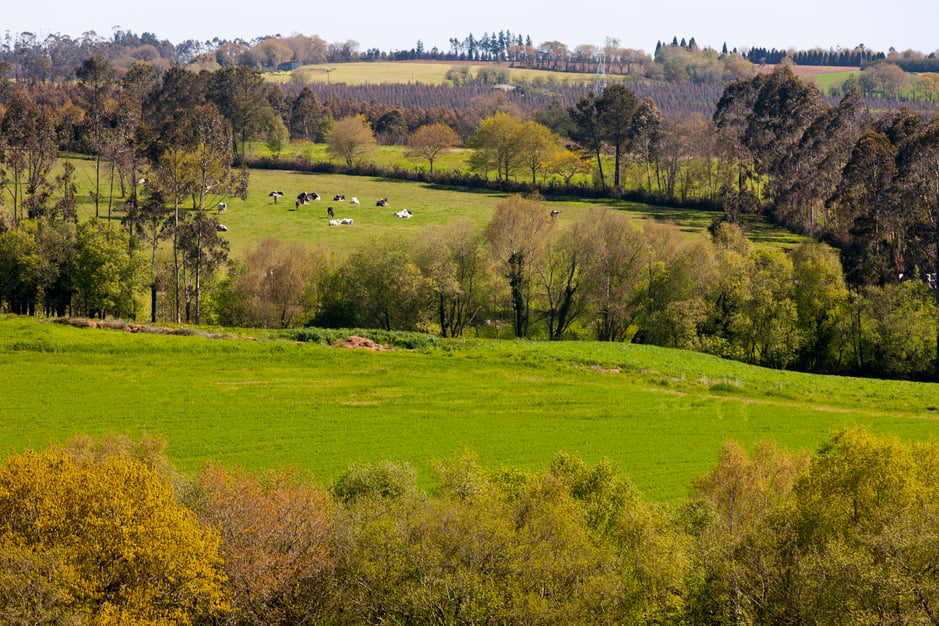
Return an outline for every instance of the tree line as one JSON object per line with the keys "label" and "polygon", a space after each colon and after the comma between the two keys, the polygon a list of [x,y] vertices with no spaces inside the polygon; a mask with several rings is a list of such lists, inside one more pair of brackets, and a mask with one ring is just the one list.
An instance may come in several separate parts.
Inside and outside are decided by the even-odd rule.
{"label": "tree line", "polygon": [[834,432],[815,454],[787,451],[770,442],[756,443],[751,453],[734,443],[725,444],[711,470],[693,480],[688,499],[666,504],[650,502],[607,460],[591,465],[575,455],[559,451],[546,469],[529,472],[508,468],[485,470],[470,452],[433,463],[437,487],[429,493],[418,489],[414,468],[406,463],[353,464],[324,488],[294,469],[255,475],[210,463],[194,476],[180,474],[166,458],[164,441],[78,438],[47,450],[10,455],[0,469],[0,613],[5,623],[308,624],[386,623],[631,624],[926,623],[934,622],[939,594],[935,473],[939,457],[936,443],[908,443],[855,430]]}
{"label": "tree line", "polygon": [[752,62],[759,65],[776,65],[787,59],[798,65],[809,65],[851,67],[860,67],[888,57],[884,52],[877,52],[860,46],[850,50],[846,49],[826,50],[821,49],[792,51],[788,50],[768,49],[764,47],[752,47],[746,53],[746,57]]}

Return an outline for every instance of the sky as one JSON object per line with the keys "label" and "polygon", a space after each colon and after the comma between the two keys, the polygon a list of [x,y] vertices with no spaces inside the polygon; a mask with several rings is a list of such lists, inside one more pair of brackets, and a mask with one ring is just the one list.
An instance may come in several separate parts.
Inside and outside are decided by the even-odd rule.
{"label": "sky", "polygon": [[30,32],[41,38],[53,33],[77,38],[89,30],[106,39],[117,29],[137,33],[150,32],[175,44],[186,40],[241,39],[248,41],[265,35],[317,35],[329,43],[356,40],[361,51],[374,48],[384,51],[413,49],[419,39],[427,50],[435,47],[448,52],[450,39],[506,30],[531,37],[534,44],[557,40],[572,48],[585,44],[602,46],[608,38],[618,39],[620,46],[653,52],[657,42],[695,38],[699,47],[742,49],[754,47],[785,49],[850,49],[860,44],[873,51],[912,50],[928,53],[939,50],[939,0],[910,0],[872,1],[790,0],[769,3],[740,0],[657,0],[598,0],[582,3],[569,0],[515,0],[452,0],[445,2],[425,0],[358,0],[353,3],[340,0],[281,0],[277,2],[227,2],[191,0],[168,0],[158,3],[99,0],[87,3],[70,0],[36,0],[9,3],[0,16],[0,35]]}

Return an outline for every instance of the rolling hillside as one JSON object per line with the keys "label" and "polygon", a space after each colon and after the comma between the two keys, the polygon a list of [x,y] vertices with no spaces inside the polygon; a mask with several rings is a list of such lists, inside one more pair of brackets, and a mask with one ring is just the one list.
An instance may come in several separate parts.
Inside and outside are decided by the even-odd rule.
{"label": "rolling hillside", "polygon": [[747,446],[767,438],[793,449],[815,449],[831,430],[854,425],[912,440],[929,440],[939,431],[939,385],[833,377],[761,369],[700,354],[633,345],[580,342],[457,341],[422,350],[365,351],[290,342],[139,333],[74,327],[13,317],[0,318],[0,352],[5,390],[0,397],[0,448],[7,452],[40,447],[78,433],[98,435],[114,432],[167,437],[171,459],[188,472],[211,460],[252,470],[294,465],[309,471],[324,485],[354,461],[405,460],[415,465],[425,486],[429,486],[431,461],[474,450],[485,467],[544,468],[558,450],[577,452],[593,463],[602,456],[612,459],[650,499],[669,500],[685,496],[690,479],[712,467],[723,441],[735,440]]}

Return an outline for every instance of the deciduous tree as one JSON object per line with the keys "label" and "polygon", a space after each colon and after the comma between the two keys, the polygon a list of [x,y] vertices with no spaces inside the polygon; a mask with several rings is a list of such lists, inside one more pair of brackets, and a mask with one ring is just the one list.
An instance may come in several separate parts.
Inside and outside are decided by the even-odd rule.
{"label": "deciduous tree", "polygon": [[190,497],[194,509],[200,520],[220,536],[219,552],[223,560],[232,609],[230,624],[304,624],[321,614],[328,589],[325,579],[331,567],[329,540],[332,532],[332,520],[328,510],[328,496],[294,470],[273,471],[254,477],[242,471],[211,465],[201,471],[197,478],[194,492]]}
{"label": "deciduous tree", "polygon": [[459,143],[459,135],[448,125],[441,123],[421,126],[412,133],[408,141],[408,149],[406,156],[410,159],[427,159],[429,166],[429,172],[433,172],[434,161],[439,157],[446,155],[452,147]]}
{"label": "deciduous tree", "polygon": [[508,180],[512,172],[519,166],[523,128],[523,122],[508,113],[496,113],[495,115],[482,119],[474,135],[466,145],[474,150],[470,158],[470,166],[473,171],[486,173],[494,168],[499,180]]}
{"label": "deciduous tree", "polygon": [[520,196],[513,196],[498,203],[492,219],[486,227],[486,234],[492,254],[504,272],[511,289],[512,308],[514,316],[514,330],[517,337],[527,337],[531,299],[531,283],[535,264],[545,245],[547,234],[551,226],[549,210],[542,201],[525,199]]}
{"label": "deciduous tree", "polygon": [[[53,448],[41,454],[31,452],[10,456],[0,471],[0,523],[4,530],[0,561],[18,561],[15,571],[4,570],[19,581],[21,591],[34,600],[16,606],[5,593],[0,594],[0,613],[19,621],[30,618],[24,611],[34,612],[45,604],[42,619],[78,617],[97,623],[190,623],[221,617],[227,608],[216,534],[201,527],[193,514],[178,503],[171,487],[141,461],[117,455],[97,461],[75,460],[62,450]],[[49,608],[50,593],[60,604]]]}
{"label": "deciduous tree", "polygon": [[341,159],[347,166],[351,168],[371,155],[377,144],[371,129],[363,117],[349,117],[336,121],[327,137],[327,152],[331,158]]}

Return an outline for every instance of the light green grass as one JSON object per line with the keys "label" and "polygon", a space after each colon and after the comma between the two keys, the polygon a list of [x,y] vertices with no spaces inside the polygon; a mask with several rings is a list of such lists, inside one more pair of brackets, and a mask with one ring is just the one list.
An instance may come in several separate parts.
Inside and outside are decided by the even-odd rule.
{"label": "light green grass", "polygon": [[811,79],[823,92],[827,94],[834,88],[840,89],[843,84],[849,77],[853,76],[856,78],[860,75],[860,71],[856,69],[848,71],[814,75]]}
{"label": "light green grass", "polygon": [[415,62],[399,61],[377,61],[370,62],[322,64],[306,65],[290,72],[276,72],[265,75],[268,81],[283,83],[289,82],[312,83],[343,83],[353,85],[376,84],[403,84],[416,83],[432,85],[451,84],[446,78],[447,72],[456,65],[468,65],[473,76],[482,67],[497,67],[509,72],[510,82],[532,82],[538,79],[566,85],[592,83],[596,76],[592,73],[557,72],[546,70],[532,70],[488,63],[460,63],[424,61]]}
{"label": "light green grass", "polygon": [[[377,238],[419,236],[423,226],[448,223],[466,217],[480,227],[489,222],[495,206],[506,194],[475,190],[443,188],[439,185],[373,177],[324,174],[281,170],[254,169],[250,173],[248,200],[227,199],[228,210],[218,218],[228,229],[224,236],[229,240],[232,257],[237,259],[266,238],[275,238],[288,243],[314,247],[321,246],[335,252],[353,251],[368,245]],[[689,209],[661,207],[632,202],[612,201],[556,201],[551,201],[551,207],[560,210],[562,227],[584,218],[590,208],[612,208],[626,211],[637,219],[651,218],[673,222],[691,236],[701,233],[719,213]],[[755,220],[749,225],[751,236],[756,243],[791,248],[806,239],[782,228]],[[94,215],[94,206],[87,192],[93,189],[93,161],[75,158],[80,218],[86,219]],[[356,222],[352,226],[330,227],[326,209],[333,206],[336,218],[351,217]],[[295,208],[295,199],[301,191],[320,193],[322,200]],[[116,207],[120,204],[119,189],[115,186],[113,219],[116,223],[123,215]],[[406,220],[395,218],[392,213],[406,208],[414,214],[414,218]],[[286,194],[276,205],[268,194],[275,189]],[[107,216],[107,200],[105,196],[98,209],[102,218]],[[390,207],[376,208],[377,199],[388,197]],[[345,194],[345,202],[333,202],[335,194]],[[360,206],[350,204],[351,197],[358,197]],[[108,191],[105,185],[102,192],[106,196]]]}
{"label": "light green grass", "polygon": [[768,437],[792,449],[815,449],[832,429],[855,425],[913,440],[932,439],[937,432],[938,385],[819,376],[767,370],[693,353],[624,344],[467,341],[421,352],[365,352],[294,343],[128,334],[120,331],[74,328],[17,318],[0,318],[0,372],[5,380],[0,400],[0,449],[5,453],[63,440],[77,433],[100,435],[112,432],[166,436],[171,458],[185,471],[194,471],[210,459],[254,470],[292,465],[311,471],[324,485],[352,462],[407,461],[415,465],[425,486],[431,484],[430,460],[473,450],[485,467],[544,468],[558,449],[579,453],[591,463],[608,456],[651,498],[668,500],[685,496],[689,481],[713,465],[723,441],[732,439],[746,445]]}

